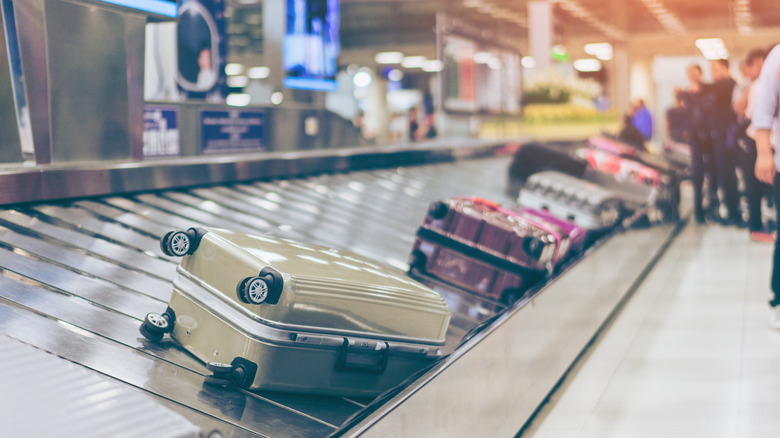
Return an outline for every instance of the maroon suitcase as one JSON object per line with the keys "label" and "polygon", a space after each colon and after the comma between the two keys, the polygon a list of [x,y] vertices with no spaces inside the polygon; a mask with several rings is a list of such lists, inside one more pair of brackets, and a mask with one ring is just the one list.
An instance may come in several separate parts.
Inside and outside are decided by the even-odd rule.
{"label": "maroon suitcase", "polygon": [[472,292],[510,304],[520,297],[532,286],[547,276],[551,271],[557,243],[555,236],[525,219],[518,213],[505,209],[494,203],[478,198],[459,197],[432,202],[422,226],[418,230],[410,260],[410,269],[429,275]]}

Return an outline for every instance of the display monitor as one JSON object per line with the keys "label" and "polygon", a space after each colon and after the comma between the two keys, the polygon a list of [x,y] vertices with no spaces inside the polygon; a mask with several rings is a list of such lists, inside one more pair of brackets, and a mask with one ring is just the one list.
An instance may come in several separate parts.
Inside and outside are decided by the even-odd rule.
{"label": "display monitor", "polygon": [[285,74],[284,85],[289,88],[331,91],[337,88],[335,77],[337,69],[337,58],[340,50],[339,29],[339,0],[287,0],[287,23],[283,46],[283,63]]}
{"label": "display monitor", "polygon": [[127,8],[144,12],[173,18],[177,17],[178,11],[178,0],[96,0],[99,2],[110,4]]}

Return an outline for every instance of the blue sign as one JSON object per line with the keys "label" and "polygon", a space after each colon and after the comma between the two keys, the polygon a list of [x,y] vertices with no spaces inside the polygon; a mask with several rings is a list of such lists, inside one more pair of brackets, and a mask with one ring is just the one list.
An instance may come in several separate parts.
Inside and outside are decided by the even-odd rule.
{"label": "blue sign", "polygon": [[201,126],[202,149],[203,153],[215,153],[245,151],[259,151],[264,150],[263,138],[264,128],[264,115],[262,111],[231,110],[220,111],[216,110],[201,110],[200,114]]}
{"label": "blue sign", "polygon": [[151,158],[154,157],[168,157],[180,155],[179,132],[177,118],[177,110],[175,107],[155,105],[146,105],[144,112],[143,156]]}

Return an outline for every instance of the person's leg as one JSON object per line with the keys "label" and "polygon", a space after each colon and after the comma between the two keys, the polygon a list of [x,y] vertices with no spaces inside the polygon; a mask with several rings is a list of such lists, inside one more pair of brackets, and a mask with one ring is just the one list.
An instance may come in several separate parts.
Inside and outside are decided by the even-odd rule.
{"label": "person's leg", "polygon": [[755,141],[748,137],[742,140],[745,147],[744,151],[740,150],[740,162],[745,184],[745,193],[748,209],[748,227],[750,232],[763,231],[763,226],[761,205],[763,190],[762,183],[755,178],[755,165],[757,154]]}
{"label": "person's leg", "polygon": [[711,140],[708,140],[702,143],[702,151],[704,166],[704,171],[707,175],[708,179],[707,193],[709,202],[708,207],[708,211],[716,219],[720,218],[719,208],[720,200],[718,195],[719,177],[717,169],[717,162],[714,153],[714,146]]}
{"label": "person's leg", "polygon": [[736,178],[736,158],[735,151],[727,147],[726,137],[725,133],[714,140],[714,153],[717,170],[719,185],[723,192],[724,198],[724,202],[727,208],[727,221],[730,223],[741,223],[741,216],[739,206],[739,197]]}
{"label": "person's leg", "polygon": [[[773,328],[780,329],[780,248],[775,241],[771,279],[771,289],[773,295],[769,302],[769,304],[773,311],[771,315],[772,317],[770,324]],[[775,208],[777,209],[780,202],[780,174],[776,173],[775,175],[773,187],[773,193]],[[780,229],[780,221],[778,221],[778,229]]]}
{"label": "person's leg", "polygon": [[692,182],[694,194],[693,200],[694,204],[694,211],[695,219],[700,223],[704,223],[703,198],[703,192],[704,168],[703,153],[701,143],[694,141],[690,142],[691,158],[691,162]]}

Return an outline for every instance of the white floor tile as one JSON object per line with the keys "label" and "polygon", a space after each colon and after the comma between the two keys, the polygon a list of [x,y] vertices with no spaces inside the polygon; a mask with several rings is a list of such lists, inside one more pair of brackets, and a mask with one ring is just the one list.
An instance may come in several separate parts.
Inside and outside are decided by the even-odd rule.
{"label": "white floor tile", "polygon": [[773,245],[751,242],[745,230],[731,227],[689,225],[684,229],[609,328],[575,368],[523,437],[605,438],[612,437],[687,437],[744,437],[759,438],[780,436],[780,331],[769,330],[767,304]]}

